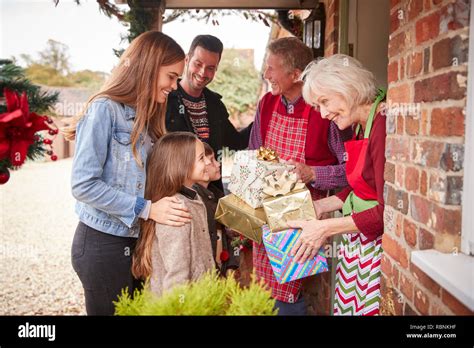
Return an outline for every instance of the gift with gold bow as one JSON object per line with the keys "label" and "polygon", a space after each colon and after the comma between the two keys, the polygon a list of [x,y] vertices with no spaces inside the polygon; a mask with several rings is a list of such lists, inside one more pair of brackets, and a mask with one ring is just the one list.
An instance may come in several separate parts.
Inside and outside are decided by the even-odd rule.
{"label": "gift with gold bow", "polygon": [[296,173],[285,171],[281,174],[275,173],[265,177],[263,191],[267,197],[263,202],[263,206],[268,224],[272,232],[282,231],[289,228],[287,222],[293,220],[307,220],[316,219],[316,215],[314,209],[310,192],[306,187],[304,183],[298,181]]}
{"label": "gift with gold bow", "polygon": [[237,151],[234,155],[234,160],[230,180],[228,187],[229,191],[244,201],[254,209],[261,208],[263,204],[263,201],[266,196],[263,190],[265,178],[272,174],[293,170],[294,166],[278,162],[278,155],[270,149],[261,147],[259,150],[251,150]]}

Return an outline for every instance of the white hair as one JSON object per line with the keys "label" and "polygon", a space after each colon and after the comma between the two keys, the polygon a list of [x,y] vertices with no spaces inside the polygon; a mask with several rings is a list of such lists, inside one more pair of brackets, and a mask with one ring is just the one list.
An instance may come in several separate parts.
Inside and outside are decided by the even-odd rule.
{"label": "white hair", "polygon": [[323,94],[330,94],[334,93],[343,97],[351,108],[358,105],[368,104],[373,102],[378,92],[374,75],[369,71],[357,60],[349,56],[342,54],[337,54],[326,58],[321,58],[310,63],[305,69],[301,77],[304,81],[303,92],[303,96],[306,102],[311,105],[315,105],[318,98]]}

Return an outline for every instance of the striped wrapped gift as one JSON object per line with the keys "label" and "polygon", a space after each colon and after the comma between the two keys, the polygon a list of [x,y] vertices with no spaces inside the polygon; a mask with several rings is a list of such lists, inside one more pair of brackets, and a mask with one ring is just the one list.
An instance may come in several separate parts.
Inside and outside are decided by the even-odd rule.
{"label": "striped wrapped gift", "polygon": [[272,233],[268,225],[262,225],[262,232],[263,242],[272,268],[277,281],[281,284],[298,279],[304,278],[316,274],[328,271],[328,265],[324,253],[323,247],[314,258],[304,263],[297,263],[293,261],[293,256],[288,255],[299,237],[302,229],[288,229],[276,233]]}

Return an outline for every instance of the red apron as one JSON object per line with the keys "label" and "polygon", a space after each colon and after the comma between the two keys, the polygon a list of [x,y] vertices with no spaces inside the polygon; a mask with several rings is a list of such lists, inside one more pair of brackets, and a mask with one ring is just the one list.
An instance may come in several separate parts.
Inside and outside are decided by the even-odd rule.
{"label": "red apron", "polygon": [[[379,315],[380,299],[380,272],[381,259],[383,251],[381,245],[383,236],[379,236],[376,240],[370,240],[361,233],[343,234],[336,270],[334,315]],[[363,178],[363,170],[367,154],[367,150],[370,133],[377,106],[386,94],[380,93],[373,105],[369,116],[364,134],[364,139],[356,140],[360,128],[359,124],[355,133],[354,139],[345,143],[345,147],[348,158],[346,165],[346,174],[349,184],[353,190],[347,198],[343,207],[344,216],[350,215],[354,212],[360,212],[372,208],[378,204],[377,193]]]}
{"label": "red apron", "polygon": [[[289,117],[278,113],[278,108],[281,102],[281,95],[280,98],[276,98],[273,107],[272,115],[264,141],[264,146],[269,148],[277,152],[280,158],[287,161],[292,159],[300,163],[306,163],[305,151],[307,130],[308,126],[308,121],[311,110],[311,106],[307,104],[304,109],[302,118]],[[315,200],[325,197],[321,192],[328,193],[325,191],[316,190],[309,183],[307,186],[311,193],[312,199]]]}

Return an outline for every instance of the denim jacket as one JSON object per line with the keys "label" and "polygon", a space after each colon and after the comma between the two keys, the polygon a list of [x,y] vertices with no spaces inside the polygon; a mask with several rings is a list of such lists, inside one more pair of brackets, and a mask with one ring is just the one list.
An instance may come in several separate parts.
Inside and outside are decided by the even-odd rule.
{"label": "denim jacket", "polygon": [[144,198],[144,193],[146,174],[146,159],[151,146],[149,139],[143,140],[145,135],[141,134],[137,144],[143,165],[139,166],[132,154],[131,133],[135,116],[135,110],[129,106],[118,103],[106,98],[98,98],[90,104],[84,116],[78,123],[76,133],[76,142],[71,181],[73,197],[77,200],[76,212],[83,223],[99,231],[122,237],[138,237],[139,229],[138,217],[148,202]]}

